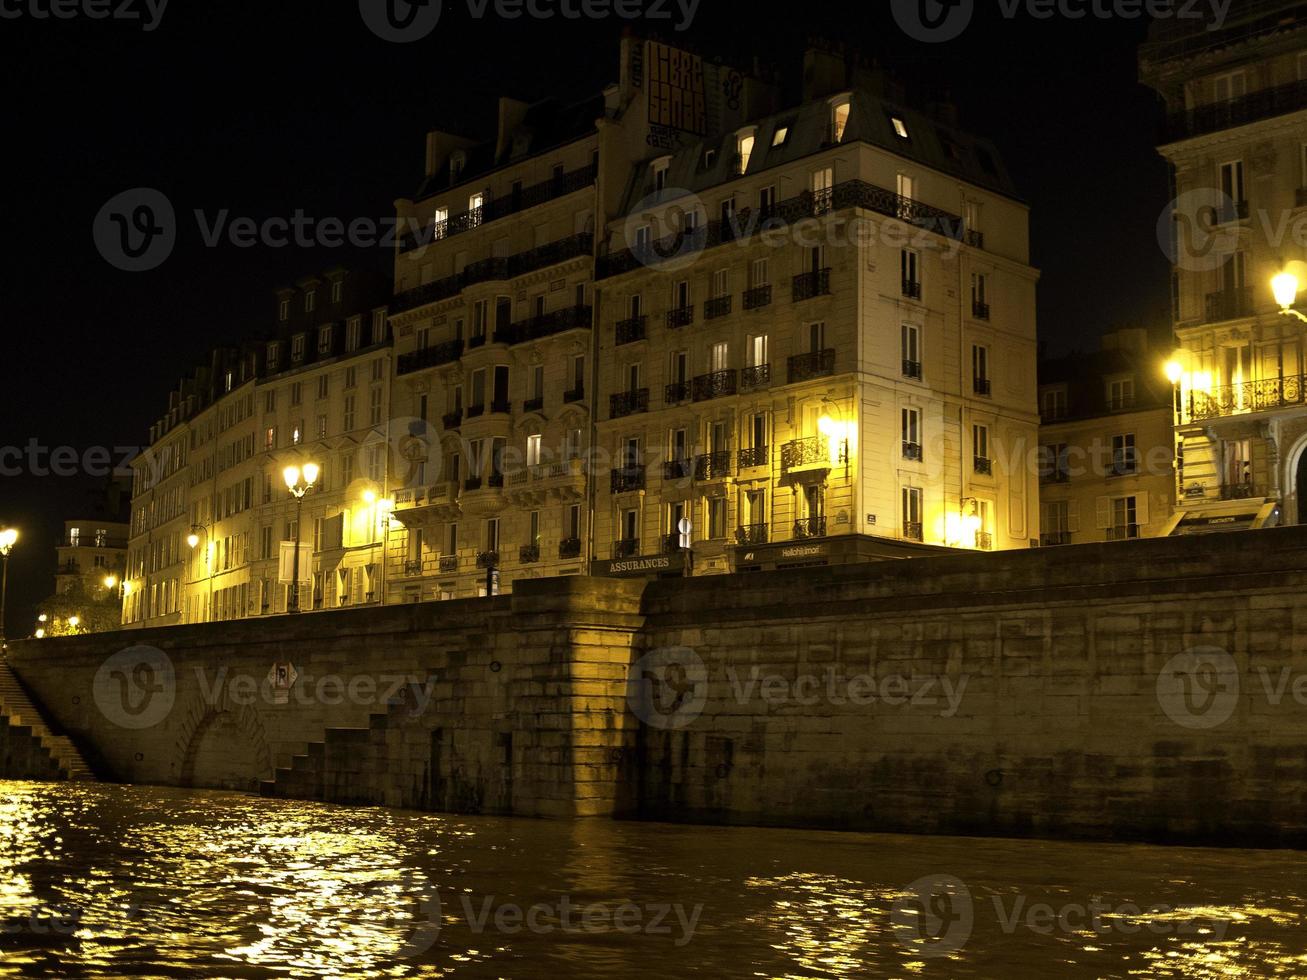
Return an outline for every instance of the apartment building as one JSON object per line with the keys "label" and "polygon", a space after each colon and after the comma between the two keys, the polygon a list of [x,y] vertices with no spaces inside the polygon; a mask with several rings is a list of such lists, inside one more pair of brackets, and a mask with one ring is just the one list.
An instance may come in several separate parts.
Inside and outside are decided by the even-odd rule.
{"label": "apartment building", "polygon": [[[1179,345],[1169,369],[1176,388],[1179,486],[1177,533],[1220,528],[1246,528],[1307,519],[1301,488],[1307,483],[1307,400],[1303,396],[1305,324],[1296,315],[1284,315],[1271,287],[1273,277],[1305,259],[1302,236],[1281,231],[1307,215],[1307,34],[1297,3],[1280,1],[1236,4],[1220,31],[1192,19],[1158,20],[1140,54],[1140,78],[1158,92],[1168,112],[1160,152],[1171,166],[1176,204],[1173,282],[1174,322]],[[1286,302],[1293,307],[1295,290],[1291,282]]]}
{"label": "apartment building", "polygon": [[[216,620],[285,612],[292,587],[281,563],[283,551],[298,539],[311,549],[301,574],[300,608],[305,610],[382,601],[384,538],[389,524],[388,475],[392,453],[389,395],[392,368],[388,318],[389,282],[366,273],[336,268],[277,290],[269,328],[259,339],[213,352],[210,363],[182,383],[171,399],[169,413],[151,429],[151,447],[136,460],[124,622],[149,625]],[[284,468],[308,463],[318,466],[318,479],[299,505],[283,481]]]}
{"label": "apartment building", "polygon": [[[606,574],[676,573],[685,559],[678,529],[690,520],[693,573],[700,574],[923,554],[943,548],[1022,549],[1037,541],[1035,271],[1029,265],[1027,215],[992,145],[963,133],[943,106],[930,113],[914,110],[887,79],[825,52],[809,52],[803,103],[752,116],[639,161],[608,231],[600,264],[598,447],[611,468],[596,477],[596,571]],[[620,101],[638,114],[641,102],[625,91]]]}
{"label": "apartment building", "polygon": [[1152,341],[1144,328],[1120,328],[1101,337],[1100,350],[1043,361],[1039,365],[1040,431],[1040,543],[1045,546],[1151,537],[1170,532],[1176,497],[1175,446],[1172,389],[1162,373],[1173,347]]}

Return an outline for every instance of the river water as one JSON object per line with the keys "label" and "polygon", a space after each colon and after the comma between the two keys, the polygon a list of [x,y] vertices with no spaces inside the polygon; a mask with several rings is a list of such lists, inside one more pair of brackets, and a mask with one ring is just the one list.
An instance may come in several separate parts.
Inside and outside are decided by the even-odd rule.
{"label": "river water", "polygon": [[1307,975],[1307,931],[1304,926],[1307,854],[682,826],[602,821],[550,822],[351,808],[147,787],[0,782],[0,977],[351,977],[558,978],[1131,977],[1295,977]]}

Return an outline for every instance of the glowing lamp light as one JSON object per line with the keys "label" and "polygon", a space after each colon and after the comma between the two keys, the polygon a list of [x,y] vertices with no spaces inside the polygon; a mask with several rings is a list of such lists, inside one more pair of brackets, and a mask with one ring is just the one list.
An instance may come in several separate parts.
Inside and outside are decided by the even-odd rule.
{"label": "glowing lamp light", "polygon": [[366,489],[362,495],[365,503],[369,504],[373,504],[377,499],[375,492],[370,489]]}
{"label": "glowing lamp light", "polygon": [[129,581],[123,581],[123,593],[125,597],[131,594],[133,590],[132,583]]}
{"label": "glowing lamp light", "polygon": [[80,617],[76,615],[73,615],[68,618],[67,622],[70,627],[75,628],[79,626],[80,622]]}
{"label": "glowing lamp light", "polygon": [[42,628],[37,628],[34,635],[37,638],[43,638],[45,635],[45,630]]}
{"label": "glowing lamp light", "polygon": [[0,553],[7,554],[9,550],[13,547],[18,538],[18,530],[10,527],[0,531]]}
{"label": "glowing lamp light", "polygon": [[118,585],[118,578],[114,575],[110,574],[104,578],[103,583],[106,588],[112,589]]}
{"label": "glowing lamp light", "polygon": [[302,469],[302,473],[306,486],[311,486],[316,483],[320,470],[319,466],[315,463],[309,462],[304,465]]}
{"label": "glowing lamp light", "polygon": [[188,546],[193,549],[199,544],[199,536],[195,533],[190,533],[186,539]]}
{"label": "glowing lamp light", "polygon": [[299,466],[291,465],[284,468],[283,473],[283,478],[288,489],[292,489],[298,484],[300,477],[300,471]]}
{"label": "glowing lamp light", "polygon": [[48,621],[48,615],[43,613],[38,616],[38,621],[43,623]]}
{"label": "glowing lamp light", "polygon": [[1164,372],[1166,377],[1173,386],[1178,384],[1183,374],[1183,370],[1178,361],[1172,360],[1166,363],[1164,367]]}
{"label": "glowing lamp light", "polygon": [[1288,310],[1294,305],[1299,289],[1299,281],[1297,276],[1290,272],[1284,271],[1272,278],[1271,285],[1275,300],[1282,310]]}

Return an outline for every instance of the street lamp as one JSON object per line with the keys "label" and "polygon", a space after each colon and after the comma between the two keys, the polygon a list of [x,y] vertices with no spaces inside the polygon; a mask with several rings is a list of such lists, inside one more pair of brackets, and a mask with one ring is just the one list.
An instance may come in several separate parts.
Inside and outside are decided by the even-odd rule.
{"label": "street lamp", "polygon": [[287,466],[282,473],[288,490],[296,500],[296,527],[292,570],[291,597],[287,609],[288,613],[299,613],[299,563],[300,525],[302,514],[302,502],[305,494],[311,490],[319,474],[319,468],[317,464],[308,461],[302,468],[294,465]]}
{"label": "street lamp", "polygon": [[4,658],[5,644],[4,622],[7,591],[7,575],[9,555],[18,537],[18,531],[12,527],[0,531],[0,553],[3,563],[3,570],[0,574],[0,659]]}
{"label": "street lamp", "polygon": [[206,577],[208,585],[208,598],[205,613],[205,622],[212,619],[213,577],[213,557],[209,540],[209,532],[207,527],[199,524],[191,525],[190,532],[186,539],[188,546],[193,550],[197,547],[200,541],[200,534],[204,534],[206,541],[206,551],[205,555],[206,571]]}
{"label": "street lamp", "polygon": [[1307,317],[1294,308],[1300,284],[1300,278],[1296,270],[1298,267],[1307,268],[1304,263],[1295,261],[1286,264],[1283,270],[1272,278],[1271,283],[1272,292],[1282,315],[1293,317],[1307,323]]}
{"label": "street lamp", "polygon": [[118,584],[118,580],[117,576],[113,574],[108,574],[103,580],[104,586],[108,589],[114,589]]}

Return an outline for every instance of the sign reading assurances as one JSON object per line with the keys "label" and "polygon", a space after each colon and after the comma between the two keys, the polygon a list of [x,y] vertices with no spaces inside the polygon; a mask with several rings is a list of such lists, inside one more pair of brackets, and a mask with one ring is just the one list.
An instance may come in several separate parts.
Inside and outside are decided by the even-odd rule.
{"label": "sign reading assurances", "polygon": [[650,124],[702,135],[706,132],[706,103],[702,57],[651,40],[648,44],[648,111]]}
{"label": "sign reading assurances", "polygon": [[680,553],[643,556],[608,560],[597,560],[592,563],[591,574],[599,576],[612,577],[655,576],[663,574],[674,574],[682,572],[684,568],[684,555]]}

